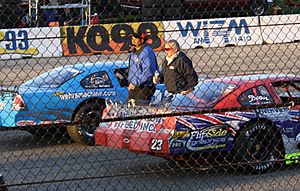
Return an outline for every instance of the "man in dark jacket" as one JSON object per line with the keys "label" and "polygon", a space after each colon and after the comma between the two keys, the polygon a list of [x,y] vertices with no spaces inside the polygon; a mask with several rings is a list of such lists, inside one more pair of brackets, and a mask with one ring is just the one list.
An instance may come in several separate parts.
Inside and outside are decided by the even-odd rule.
{"label": "man in dark jacket", "polygon": [[169,40],[165,45],[166,56],[162,64],[162,70],[159,76],[154,78],[154,83],[158,82],[159,78],[163,80],[167,90],[169,93],[174,94],[180,93],[184,95],[190,93],[198,82],[198,77],[196,72],[193,67],[192,62],[186,55],[186,54],[181,51],[178,42],[175,40]]}

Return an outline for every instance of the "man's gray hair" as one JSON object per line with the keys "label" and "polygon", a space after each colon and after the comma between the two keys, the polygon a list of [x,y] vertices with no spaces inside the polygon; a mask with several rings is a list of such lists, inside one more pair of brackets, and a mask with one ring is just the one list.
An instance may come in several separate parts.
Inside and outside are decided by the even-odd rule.
{"label": "man's gray hair", "polygon": [[167,43],[171,44],[172,47],[177,49],[178,53],[181,49],[181,48],[179,44],[175,39],[170,39],[172,40],[168,40]]}

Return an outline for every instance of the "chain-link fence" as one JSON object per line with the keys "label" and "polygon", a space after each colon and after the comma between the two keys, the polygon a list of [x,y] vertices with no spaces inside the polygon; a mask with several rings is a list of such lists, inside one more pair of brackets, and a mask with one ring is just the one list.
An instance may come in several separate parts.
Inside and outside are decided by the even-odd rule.
{"label": "chain-link fence", "polygon": [[298,190],[300,145],[300,121],[299,28],[299,14],[283,14],[297,12],[298,1],[274,1],[270,0],[240,1],[225,0],[221,1],[154,0],[118,1],[85,0],[79,1],[6,1],[1,1],[0,52],[1,75],[0,100],[0,151],[0,190],[246,190]]}

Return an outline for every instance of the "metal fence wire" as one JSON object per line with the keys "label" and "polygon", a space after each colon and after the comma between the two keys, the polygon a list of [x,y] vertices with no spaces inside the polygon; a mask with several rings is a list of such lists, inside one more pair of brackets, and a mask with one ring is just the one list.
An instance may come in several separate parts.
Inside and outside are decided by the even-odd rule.
{"label": "metal fence wire", "polygon": [[162,0],[81,0],[76,1],[0,0],[0,47],[1,82],[0,91],[0,190],[142,190],[299,190],[300,126],[299,21],[298,1],[272,0],[237,1],[227,0],[214,1]]}

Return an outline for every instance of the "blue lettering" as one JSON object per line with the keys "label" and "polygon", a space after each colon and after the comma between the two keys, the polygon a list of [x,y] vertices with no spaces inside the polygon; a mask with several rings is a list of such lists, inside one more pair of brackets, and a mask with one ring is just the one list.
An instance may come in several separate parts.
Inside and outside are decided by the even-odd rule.
{"label": "blue lettering", "polygon": [[215,29],[214,30],[212,34],[214,36],[223,36],[223,39],[225,43],[228,43],[229,42],[228,31],[225,29],[224,31],[224,27],[223,27],[225,23],[225,20],[213,20],[215,21],[210,21],[210,24],[214,25],[218,25],[219,27]]}
{"label": "blue lettering", "polygon": [[200,44],[204,43],[204,38],[200,37],[196,37],[198,38],[194,38],[194,44]]}
{"label": "blue lettering", "polygon": [[193,35],[194,36],[198,36],[199,31],[201,26],[201,22],[197,22],[197,25],[194,29],[194,27],[190,21],[188,21],[184,29],[181,23],[182,22],[177,22],[177,25],[180,31],[182,36],[185,37],[187,37],[189,31],[192,31]]}
{"label": "blue lettering", "polygon": [[23,39],[21,39],[19,44],[18,46],[20,50],[27,50],[29,47],[28,39],[28,35],[27,31],[21,30],[18,32],[18,37],[22,38],[23,36]]}
{"label": "blue lettering", "polygon": [[155,132],[154,124],[148,123],[142,123],[140,130],[140,131],[144,131]]}
{"label": "blue lettering", "polygon": [[[19,30],[17,34],[13,31],[7,31],[5,34],[4,40],[7,41],[11,41],[5,45],[7,50],[16,50],[18,47],[21,50],[27,50],[29,48],[28,35],[27,31],[23,30]],[[17,40],[17,37],[21,39],[19,39]],[[18,41],[19,41],[18,45],[17,42]]]}
{"label": "blue lettering", "polygon": [[237,35],[240,35],[242,31],[242,27],[243,28],[245,29],[245,33],[248,34],[250,34],[249,28],[247,23],[245,19],[241,19],[240,22],[239,27],[236,21],[235,20],[231,20],[229,24],[228,32],[230,33],[232,30],[232,28],[234,28]]}
{"label": "blue lettering", "polygon": [[7,31],[5,34],[4,40],[7,41],[12,41],[10,42],[9,43],[5,45],[7,50],[16,50],[17,47],[16,42],[16,35],[14,31]]}
{"label": "blue lettering", "polygon": [[208,22],[207,21],[203,21],[204,33],[204,39],[205,43],[209,44],[209,42],[210,44],[209,33],[207,29]]}

